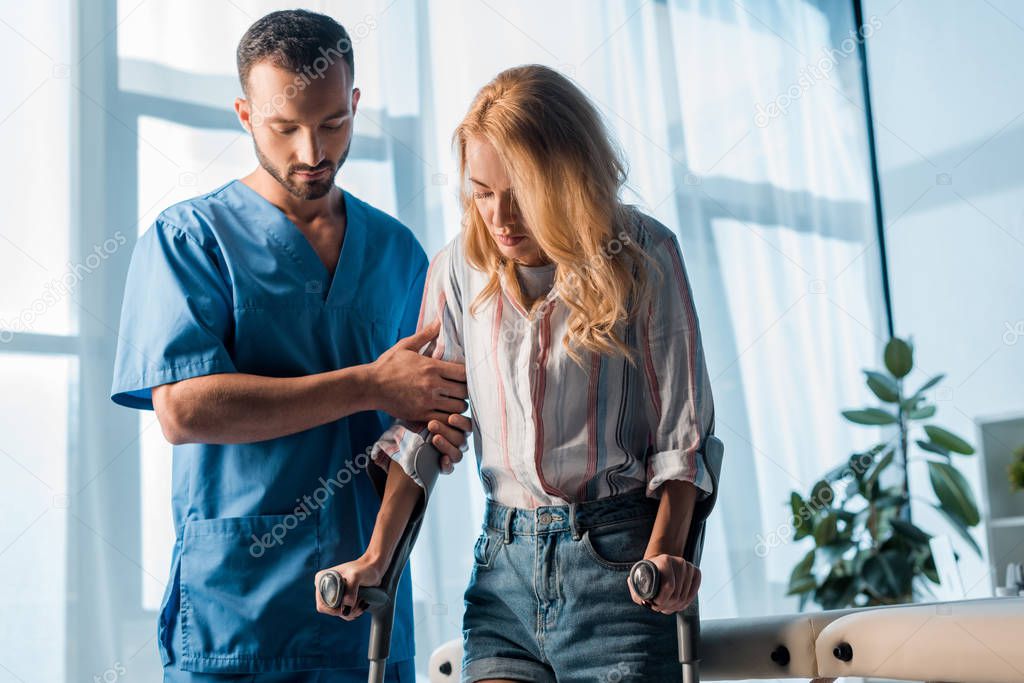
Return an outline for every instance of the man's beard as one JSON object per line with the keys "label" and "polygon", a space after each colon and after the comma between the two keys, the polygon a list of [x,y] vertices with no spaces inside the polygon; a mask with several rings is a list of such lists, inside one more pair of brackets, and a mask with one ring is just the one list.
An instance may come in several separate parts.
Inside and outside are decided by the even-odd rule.
{"label": "man's beard", "polygon": [[[328,194],[334,185],[335,177],[348,156],[351,145],[351,141],[336,164],[326,160],[316,167],[294,167],[286,174],[281,172],[262,152],[254,139],[255,152],[259,162],[266,171],[296,198],[307,200],[318,199]],[[320,179],[298,183],[293,180],[291,174],[295,172],[317,172],[329,167],[333,171],[326,177]]]}

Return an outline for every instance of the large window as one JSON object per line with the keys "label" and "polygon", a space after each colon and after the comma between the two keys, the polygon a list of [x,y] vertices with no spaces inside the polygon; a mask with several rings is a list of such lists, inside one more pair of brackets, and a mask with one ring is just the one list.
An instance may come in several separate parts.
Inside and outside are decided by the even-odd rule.
{"label": "large window", "polygon": [[[340,19],[354,38],[360,102],[354,145],[338,182],[411,227],[431,256],[460,229],[450,137],[477,89],[504,67],[535,61],[571,75],[596,101],[630,163],[628,197],[678,233],[696,300],[716,403],[717,434],[727,443],[721,495],[704,544],[702,613],[709,618],[793,612],[797,601],[784,595],[790,570],[807,549],[785,542],[765,553],[758,540],[789,524],[788,491],[809,490],[819,475],[871,441],[868,431],[845,424],[838,411],[871,401],[859,370],[877,365],[888,327],[870,164],[862,74],[852,2],[644,0],[483,2],[479,0],[324,0],[305,4]],[[135,239],[163,208],[246,174],[256,162],[249,136],[239,127],[231,104],[239,92],[233,53],[242,31],[279,2],[44,1],[0,4],[0,53],[9,67],[0,97],[0,144],[6,153],[0,245],[0,493],[5,501],[0,532],[0,607],[14,617],[0,622],[0,680],[66,680],[97,676],[157,681],[156,611],[167,585],[172,538],[170,452],[153,414],[114,407],[108,397],[125,272]],[[1021,228],[1018,185],[997,148],[1020,142],[1020,88],[1002,88],[982,105],[933,100],[952,78],[969,93],[990,92],[959,59],[930,49],[964,35],[990,48],[988,72],[1006,74],[1014,42],[986,40],[992,29],[1019,37],[1024,18],[994,0],[995,13],[932,12],[913,0],[864,2],[874,93],[897,333],[916,333],[923,359],[955,378],[950,410],[969,434],[971,419],[1010,403],[1023,364],[1001,335],[1019,324]],[[435,496],[412,562],[419,670],[439,644],[460,636],[464,591],[484,499],[470,458]],[[896,78],[878,65],[916,69]]]}
{"label": "large window", "polygon": [[0,146],[5,153],[0,190],[3,217],[0,226],[0,402],[0,558],[0,602],[4,616],[0,623],[0,680],[63,680],[66,662],[53,654],[63,652],[67,643],[66,612],[68,541],[75,525],[69,507],[74,494],[69,475],[69,455],[74,448],[79,352],[76,298],[80,279],[90,276],[70,232],[72,179],[71,124],[73,92],[69,75],[74,54],[69,44],[70,13],[67,1],[55,0],[35,3],[4,4],[0,20],[0,57],[7,66],[0,95]]}

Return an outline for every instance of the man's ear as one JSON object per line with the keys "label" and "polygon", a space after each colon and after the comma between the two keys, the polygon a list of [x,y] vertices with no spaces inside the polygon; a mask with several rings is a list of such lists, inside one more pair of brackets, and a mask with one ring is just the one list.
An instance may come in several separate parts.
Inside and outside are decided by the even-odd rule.
{"label": "man's ear", "polygon": [[352,98],[351,109],[353,116],[357,110],[358,104],[361,94],[360,88],[353,88],[352,94]]}
{"label": "man's ear", "polygon": [[234,108],[239,121],[242,127],[252,135],[252,131],[251,112],[250,105],[247,99],[239,97],[234,100]]}

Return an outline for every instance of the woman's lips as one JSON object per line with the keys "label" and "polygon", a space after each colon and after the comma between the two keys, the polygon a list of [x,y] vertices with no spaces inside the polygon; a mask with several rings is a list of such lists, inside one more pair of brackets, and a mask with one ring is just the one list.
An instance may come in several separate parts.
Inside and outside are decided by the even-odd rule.
{"label": "woman's lips", "polygon": [[526,235],[505,236],[501,235],[496,235],[497,240],[504,246],[513,247],[517,245],[526,238]]}

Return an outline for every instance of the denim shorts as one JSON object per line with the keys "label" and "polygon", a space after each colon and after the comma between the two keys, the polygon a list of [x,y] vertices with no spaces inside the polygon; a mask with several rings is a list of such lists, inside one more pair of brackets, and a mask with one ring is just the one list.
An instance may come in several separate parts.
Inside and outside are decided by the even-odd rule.
{"label": "denim shorts", "polygon": [[604,683],[652,681],[663,683],[680,680],[675,616],[657,613],[632,601],[627,582],[629,570],[645,553],[659,504],[642,491],[564,506],[544,506],[534,510],[507,507],[488,500],[483,527],[474,549],[474,568],[465,593],[463,683],[499,678],[535,682],[570,682]]}

